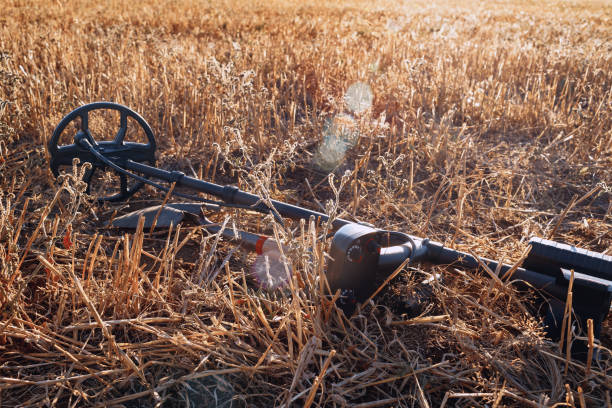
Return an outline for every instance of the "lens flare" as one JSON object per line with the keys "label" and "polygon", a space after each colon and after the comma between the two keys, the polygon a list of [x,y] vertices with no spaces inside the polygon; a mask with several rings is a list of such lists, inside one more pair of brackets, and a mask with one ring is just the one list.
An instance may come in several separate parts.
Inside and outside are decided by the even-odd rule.
{"label": "lens flare", "polygon": [[360,82],[358,82],[351,85],[344,96],[344,99],[348,109],[355,114],[359,114],[370,108],[372,105],[374,95],[373,94],[371,87],[367,84]]}
{"label": "lens flare", "polygon": [[398,20],[388,20],[386,26],[387,30],[388,30],[395,33],[399,32],[402,28],[402,23]]}
{"label": "lens flare", "polygon": [[[313,162],[315,166],[324,171],[332,171],[343,163],[347,150],[353,147],[357,142],[359,138],[359,133],[357,123],[354,117],[350,114],[339,114],[324,124],[322,141],[314,155]],[[374,96],[370,86],[362,82],[358,82],[351,85],[347,90],[344,96],[344,100],[347,108],[352,114],[358,115],[371,108]]]}
{"label": "lens flare", "polygon": [[261,288],[268,290],[276,289],[287,286],[291,275],[291,269],[286,260],[278,251],[270,250],[258,255],[252,267],[252,273]]}
{"label": "lens flare", "polygon": [[326,171],[331,171],[341,164],[344,159],[347,150],[355,145],[358,140],[359,135],[356,123],[353,117],[349,115],[338,115],[331,120],[327,121],[324,127],[322,140],[315,154],[314,162],[319,169]]}

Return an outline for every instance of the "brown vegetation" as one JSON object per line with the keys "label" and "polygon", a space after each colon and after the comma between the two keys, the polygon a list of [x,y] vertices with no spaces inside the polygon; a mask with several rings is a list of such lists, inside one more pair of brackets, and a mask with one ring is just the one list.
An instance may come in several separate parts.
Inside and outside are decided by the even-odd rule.
{"label": "brown vegetation", "polygon": [[[323,207],[339,216],[367,221],[381,227],[423,235],[493,258],[518,261],[530,235],[544,236],[610,254],[612,232],[612,8],[604,3],[526,2],[449,3],[432,1],[418,3],[349,1],[336,4],[296,2],[116,1],[7,1],[0,14],[0,404],[7,406],[99,405],[136,406],[238,406],[551,406],[609,406],[611,352],[605,348],[589,372],[581,362],[567,361],[557,345],[545,339],[536,319],[522,312],[520,294],[474,272],[420,265],[403,270],[386,295],[365,306],[360,315],[348,321],[330,304],[321,286],[328,243],[321,226],[293,224],[290,229],[230,211],[215,217],[244,228],[278,234],[289,246],[295,278],[290,288],[272,293],[257,288],[249,274],[252,259],[197,227],[184,225],[167,231],[124,233],[103,228],[112,215],[126,212],[125,204],[95,206],[75,173],[59,183],[50,175],[45,145],[60,118],[83,103],[107,99],[130,106],[148,120],[158,137],[158,164],[316,209]],[[360,138],[335,171],[334,189],[312,161],[329,119],[347,110],[342,97],[351,83],[367,83],[375,94],[372,107],[354,118]],[[422,317],[407,321],[397,303],[414,286],[411,277],[418,271],[444,273]],[[131,207],[159,204],[164,195],[149,189],[131,199]],[[94,127],[100,141],[115,133],[102,117]],[[610,347],[610,328],[604,328],[603,346]]]}

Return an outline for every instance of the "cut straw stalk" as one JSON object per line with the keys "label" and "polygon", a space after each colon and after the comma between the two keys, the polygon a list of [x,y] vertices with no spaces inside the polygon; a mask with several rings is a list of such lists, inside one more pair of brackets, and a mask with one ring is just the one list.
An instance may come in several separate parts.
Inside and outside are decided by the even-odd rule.
{"label": "cut straw stalk", "polygon": [[565,305],[561,331],[561,337],[559,341],[559,349],[562,350],[565,337],[566,326],[569,324],[568,319],[571,315],[571,310],[569,301],[572,293],[574,276],[574,272],[572,269],[571,273]]}
{"label": "cut straw stalk", "polygon": [[136,373],[146,385],[147,381],[143,374],[136,365],[119,347],[115,341],[114,337],[110,332],[102,320],[94,305],[85,292],[78,278],[70,268],[69,270],[69,274],[82,298],[90,312],[91,313],[101,329],[106,339],[108,340],[111,347],[118,355],[120,359],[126,366],[129,369]]}
{"label": "cut straw stalk", "polygon": [[[186,317],[180,316],[174,317],[165,317],[139,318],[127,319],[111,320],[103,321],[103,324],[108,327],[111,326],[115,326],[137,324],[149,324],[162,323],[174,323],[184,321]],[[64,331],[83,330],[101,327],[98,322],[92,322],[90,323],[85,323],[77,324],[66,326],[61,329]]]}
{"label": "cut straw stalk", "polygon": [[10,276],[7,286],[11,285],[16,277],[20,275],[20,269],[25,259],[29,252],[34,241],[38,236],[41,230],[44,225],[45,220],[58,199],[60,194],[64,188],[66,181],[64,183],[57,191],[53,198],[45,207],[42,212],[39,222],[34,231],[28,240],[25,249],[17,266],[14,272]]}
{"label": "cut straw stalk", "polygon": [[440,315],[438,316],[429,316],[419,317],[407,320],[401,321],[392,321],[388,324],[391,326],[403,326],[416,325],[428,323],[432,323],[441,322],[449,319],[449,315]]}
{"label": "cut straw stalk", "polygon": [[[544,355],[548,357],[561,363],[566,363],[567,359],[564,357],[554,353],[550,353],[544,350],[540,350],[539,352]],[[605,372],[593,369],[592,366],[590,371],[591,375],[599,376],[604,381],[609,381],[608,374]],[[581,371],[586,372],[586,367],[585,365],[575,361],[569,361],[569,365]]]}
{"label": "cut straw stalk", "polygon": [[575,195],[567,206],[560,215],[555,225],[548,235],[547,239],[553,239],[558,229],[570,210],[575,206],[597,193],[602,189],[602,185],[598,185],[593,188],[586,193],[580,198],[576,195]]}
{"label": "cut straw stalk", "polygon": [[383,399],[375,401],[367,402],[358,404],[351,406],[354,408],[368,408],[387,407],[396,406],[394,405],[402,399],[398,398],[385,398],[387,399]]}
{"label": "cut straw stalk", "polygon": [[314,336],[307,340],[306,344],[302,348],[300,352],[299,358],[288,393],[289,397],[293,391],[298,384],[300,379],[302,376],[304,371],[310,363],[313,357],[315,351],[317,347],[319,347],[320,340]]}
{"label": "cut straw stalk", "polygon": [[564,339],[565,340],[566,350],[566,362],[565,366],[564,375],[567,375],[570,359],[571,361],[571,324],[572,308],[573,292],[574,274],[574,270],[572,269],[569,283],[568,288],[567,296],[562,324],[561,333],[561,337],[559,343],[560,352],[563,350]]}
{"label": "cut straw stalk", "polygon": [[588,348],[587,363],[585,375],[587,378],[590,374],[594,348],[594,332],[593,319],[587,319],[587,328]]}
{"label": "cut straw stalk", "polygon": [[71,382],[81,382],[88,379],[97,378],[104,376],[112,376],[130,371],[124,368],[119,369],[103,370],[88,374],[78,375],[70,377],[37,381],[27,380],[5,377],[0,377],[0,390],[4,390],[12,388],[27,386],[35,386],[42,387],[56,385]]}
{"label": "cut straw stalk", "polygon": [[349,389],[345,390],[345,393],[349,393],[366,388],[380,385],[388,383],[397,381],[408,377],[426,372],[435,369],[439,368],[444,367],[450,364],[448,361],[443,361],[438,363],[425,367],[417,369],[403,375],[390,377],[380,380],[358,385]]}
{"label": "cut straw stalk", "polygon": [[158,219],[167,202],[171,195],[176,185],[176,182],[172,182],[171,186],[170,187],[164,197],[163,201],[158,210],[156,213],[149,231],[149,233],[152,233],[155,229]]}
{"label": "cut straw stalk", "polygon": [[408,258],[402,262],[402,264],[397,267],[374,292],[362,303],[362,307],[368,305],[372,299],[382,291],[388,284],[392,280],[397,276],[410,261],[410,258]]}
{"label": "cut straw stalk", "polygon": [[328,369],[332,359],[336,354],[336,350],[331,350],[330,354],[325,361],[321,369],[319,374],[316,378],[304,405],[304,408],[309,408],[314,400],[316,392],[324,377],[324,376]]}
{"label": "cut straw stalk", "polygon": [[[498,393],[492,392],[460,393],[456,393],[450,392],[445,395],[444,402],[440,408],[445,407],[447,400],[451,398],[485,398],[489,399],[494,397],[498,397]],[[535,401],[530,400],[504,389],[500,390],[500,394],[507,397],[514,399],[520,402],[526,406],[537,408],[541,408],[542,405]]]}
{"label": "cut straw stalk", "polygon": [[170,380],[163,384],[152,389],[110,400],[104,402],[96,405],[96,407],[105,407],[119,404],[136,399],[153,395],[171,387],[193,380],[213,376],[232,374],[242,372],[260,371],[270,369],[270,366],[261,366],[256,370],[249,367],[242,367],[214,370],[210,370],[193,373],[185,375],[174,380]]}

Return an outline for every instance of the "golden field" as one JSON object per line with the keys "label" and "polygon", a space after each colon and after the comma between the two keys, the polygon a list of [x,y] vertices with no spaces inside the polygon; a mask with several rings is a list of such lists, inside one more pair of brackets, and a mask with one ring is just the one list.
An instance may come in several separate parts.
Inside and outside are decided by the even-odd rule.
{"label": "golden field", "polygon": [[[571,360],[546,338],[538,321],[524,310],[530,300],[509,285],[497,283],[477,272],[421,264],[404,268],[382,296],[363,306],[359,314],[349,320],[331,303],[322,283],[329,243],[324,226],[296,223],[280,226],[271,218],[233,210],[211,215],[212,220],[279,237],[287,245],[294,276],[290,286],[272,292],[259,287],[251,274],[254,258],[196,226],[185,224],[167,230],[118,231],[104,227],[111,217],[163,201],[164,194],[145,187],[127,203],[97,205],[84,191],[77,172],[57,182],[49,170],[46,144],[61,117],[84,103],[106,100],[125,104],[141,114],[156,133],[158,165],[342,217],[438,240],[455,248],[510,262],[519,261],[531,235],[546,237],[612,255],[612,7],[608,2],[556,1],[280,2],[8,0],[0,10],[0,406],[236,406],[381,407],[392,406],[610,406],[612,330],[604,326],[599,359],[590,366]],[[402,316],[401,300],[414,289],[416,274],[443,273],[418,320]],[[111,139],[117,129],[111,118],[102,116],[91,123],[95,138]],[[354,86],[371,91],[363,109],[354,109],[347,93]],[[325,146],[336,133],[350,133],[352,142],[329,153]]]}

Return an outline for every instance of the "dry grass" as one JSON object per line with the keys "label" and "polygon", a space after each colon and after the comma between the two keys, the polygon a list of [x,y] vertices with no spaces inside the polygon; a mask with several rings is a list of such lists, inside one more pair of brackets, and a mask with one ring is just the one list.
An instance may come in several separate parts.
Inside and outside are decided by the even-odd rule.
{"label": "dry grass", "polygon": [[[123,233],[102,228],[111,215],[127,211],[123,205],[92,206],[76,176],[65,177],[61,186],[51,176],[44,146],[61,117],[83,103],[106,99],[126,104],[142,114],[157,133],[161,166],[195,172],[203,179],[234,183],[245,189],[318,209],[320,202],[344,217],[364,220],[381,227],[420,234],[494,258],[518,260],[530,235],[549,237],[611,254],[612,120],[612,8],[604,3],[530,2],[464,2],[378,3],[350,1],[332,6],[324,3],[164,1],[11,1],[3,3],[0,24],[0,399],[4,406],[122,406],[360,406],[603,406],[610,403],[610,352],[606,349],[588,371],[580,361],[567,364],[557,345],[545,340],[535,319],[522,313],[521,295],[475,273],[427,266],[404,269],[385,295],[366,306],[360,315],[348,321],[332,306],[321,285],[328,242],[321,227],[297,223],[286,229],[230,212],[216,217],[241,226],[276,234],[287,242],[295,276],[289,287],[273,293],[258,289],[249,275],[252,259],[233,250],[231,243],[218,242],[199,228],[185,225],[168,231]],[[344,173],[343,191],[336,196],[323,173],[311,164],[328,120],[346,111],[342,96],[354,82],[368,83],[374,93],[373,107],[355,118],[360,138],[337,169],[335,185]],[[401,299],[413,286],[411,276],[436,270],[444,271],[422,316],[412,321],[401,315]],[[150,190],[133,198],[132,205],[158,204],[164,196]],[[100,118],[95,137],[103,140],[110,130]],[[603,346],[610,347],[610,328],[604,327]]]}

